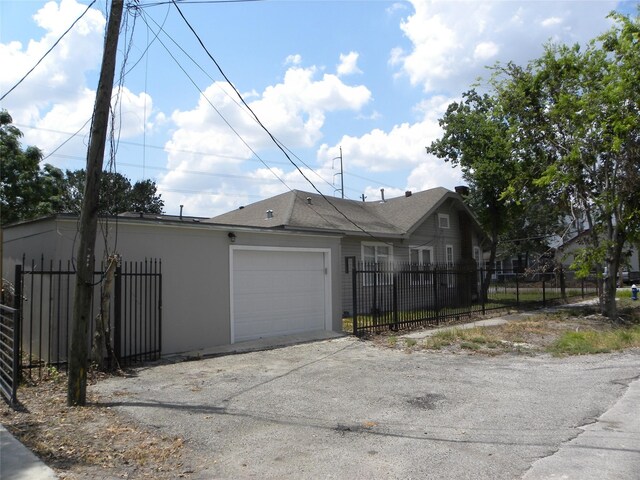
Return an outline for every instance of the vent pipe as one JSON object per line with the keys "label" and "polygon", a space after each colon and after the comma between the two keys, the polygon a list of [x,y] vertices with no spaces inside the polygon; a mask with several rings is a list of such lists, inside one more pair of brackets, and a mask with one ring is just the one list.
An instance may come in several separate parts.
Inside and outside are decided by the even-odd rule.
{"label": "vent pipe", "polygon": [[306,197],[307,204],[310,205],[312,204],[312,200],[311,197],[307,196],[309,197]]}
{"label": "vent pipe", "polygon": [[184,205],[180,205],[180,212],[179,217],[181,221],[183,218],[183,209]]}
{"label": "vent pipe", "polygon": [[266,218],[268,219],[272,219],[273,217],[273,210],[267,210],[266,213]]}
{"label": "vent pipe", "polygon": [[381,195],[381,201],[384,202],[385,202],[384,192],[384,188],[382,188],[380,189]]}

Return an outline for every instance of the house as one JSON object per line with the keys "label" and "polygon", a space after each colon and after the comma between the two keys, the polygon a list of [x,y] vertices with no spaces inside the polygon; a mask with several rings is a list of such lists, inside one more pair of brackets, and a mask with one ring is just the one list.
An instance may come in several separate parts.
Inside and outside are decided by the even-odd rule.
{"label": "house", "polygon": [[[203,222],[201,218],[178,217],[159,215],[128,215],[100,220],[96,249],[97,262],[102,258],[106,247],[109,252],[117,251],[124,260],[142,260],[146,258],[159,258],[162,262],[162,355],[192,351],[254,339],[315,331],[341,331],[340,236],[333,233],[285,231],[263,228],[230,226]],[[4,227],[3,277],[13,281],[14,266],[26,256],[28,265],[31,258],[66,262],[75,256],[78,236],[78,217],[69,215],[57,215]],[[58,311],[71,308],[63,302],[54,308]],[[31,298],[26,305],[38,305]]]}
{"label": "house", "polygon": [[319,194],[294,190],[269,198],[210,219],[204,223],[223,224],[259,228],[267,228],[285,231],[290,230],[341,235],[342,279],[342,303],[345,316],[350,313],[352,302],[352,283],[349,267],[350,263],[442,264],[451,266],[466,263],[481,264],[487,239],[474,216],[465,204],[460,194],[464,192],[464,187],[459,188],[460,193],[439,187],[415,193],[408,191],[401,197],[385,199],[383,190],[380,200],[366,202],[326,197]]}
{"label": "house", "polygon": [[[636,283],[640,281],[640,246],[637,245],[625,244],[623,251],[622,266],[621,264],[622,275],[621,279],[623,283]],[[590,245],[590,230],[587,229],[576,235],[558,247],[557,252],[557,257],[562,264],[568,269],[573,262],[577,253],[586,246]],[[603,269],[606,268],[603,264]]]}
{"label": "house", "polygon": [[[294,190],[238,209],[210,219],[178,216],[129,214],[102,220],[96,247],[96,259],[102,259],[105,251],[116,252],[126,260],[162,259],[162,354],[179,353],[273,336],[342,330],[342,315],[351,309],[352,299],[350,266],[361,262],[459,265],[466,262],[475,264],[482,259],[484,234],[459,194],[442,187],[390,199],[370,202],[340,199]],[[60,214],[6,227],[4,231],[3,276],[11,279],[14,266],[24,257],[66,261],[75,256],[79,220],[75,216]]]}

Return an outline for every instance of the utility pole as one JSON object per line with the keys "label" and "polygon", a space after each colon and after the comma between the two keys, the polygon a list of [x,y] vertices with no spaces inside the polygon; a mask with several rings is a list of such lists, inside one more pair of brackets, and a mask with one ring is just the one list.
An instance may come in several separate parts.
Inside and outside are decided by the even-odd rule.
{"label": "utility pole", "polygon": [[[340,172],[339,174],[341,178],[341,189],[340,187],[341,194],[341,198],[345,199],[344,198],[344,181],[343,162],[342,149],[340,145],[339,149],[340,155],[337,157],[333,158],[333,160],[339,159],[340,161]],[[336,174],[335,173],[334,178]]]}
{"label": "utility pole", "polygon": [[100,76],[97,90],[87,155],[86,180],[83,202],[80,217],[80,240],[77,256],[76,286],[74,299],[71,346],[69,357],[68,390],[67,401],[69,406],[82,406],[86,404],[86,395],[88,360],[88,326],[90,322],[93,287],[93,277],[95,257],[95,243],[97,230],[99,191],[108,125],[116,61],[117,46],[123,9],[123,0],[112,0],[105,42]]}

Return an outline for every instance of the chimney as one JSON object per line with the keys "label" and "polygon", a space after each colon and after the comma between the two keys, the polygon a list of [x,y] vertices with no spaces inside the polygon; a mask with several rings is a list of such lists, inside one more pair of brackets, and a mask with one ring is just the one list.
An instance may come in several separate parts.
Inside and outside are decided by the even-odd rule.
{"label": "chimney", "polygon": [[381,195],[381,202],[385,202],[384,192],[384,188],[382,188],[380,189]]}
{"label": "chimney", "polygon": [[405,197],[409,197],[412,196],[412,191],[409,190],[405,192]]}
{"label": "chimney", "polygon": [[464,198],[465,197],[469,194],[469,187],[467,186],[457,186],[455,187],[454,188],[456,193],[458,194]]}

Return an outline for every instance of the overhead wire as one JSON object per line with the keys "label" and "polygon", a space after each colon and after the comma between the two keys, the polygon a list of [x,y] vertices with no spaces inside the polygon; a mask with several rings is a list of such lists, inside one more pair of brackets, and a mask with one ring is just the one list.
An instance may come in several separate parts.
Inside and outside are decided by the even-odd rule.
{"label": "overhead wire", "polygon": [[363,233],[379,242],[389,245],[393,244],[380,239],[359,225],[338,208],[327,196],[322,193],[310,179],[306,176],[302,170],[292,159],[280,143],[263,123],[254,111],[247,103],[242,95],[237,89],[223,70],[220,65],[209,51],[200,37],[188,20],[186,18],[175,0],[171,0],[174,6],[189,29],[193,34],[207,55],[215,65],[217,69],[245,107],[250,112],[257,123],[264,131],[276,146],[285,156],[288,160],[309,184],[337,213]]}
{"label": "overhead wire", "polygon": [[[213,82],[215,83],[216,81],[205,68],[200,65],[189,53],[164,30],[163,26],[161,26],[151,17],[148,18],[155,23],[155,24],[165,35],[198,69]],[[299,161],[313,173],[322,181],[333,188],[333,184],[324,178],[318,173],[315,170],[289,149],[276,138],[277,141],[285,148]],[[222,88],[216,83],[216,86],[247,115],[255,122],[255,119],[250,112],[243,107],[234,96],[230,95],[228,91]]]}
{"label": "overhead wire", "polygon": [[4,100],[8,95],[24,81],[53,50],[60,42],[84,16],[89,10],[96,2],[96,0],[93,0],[87,7],[84,11],[67,29],[42,56],[30,70],[13,86],[5,93],[0,97],[0,101]]}

